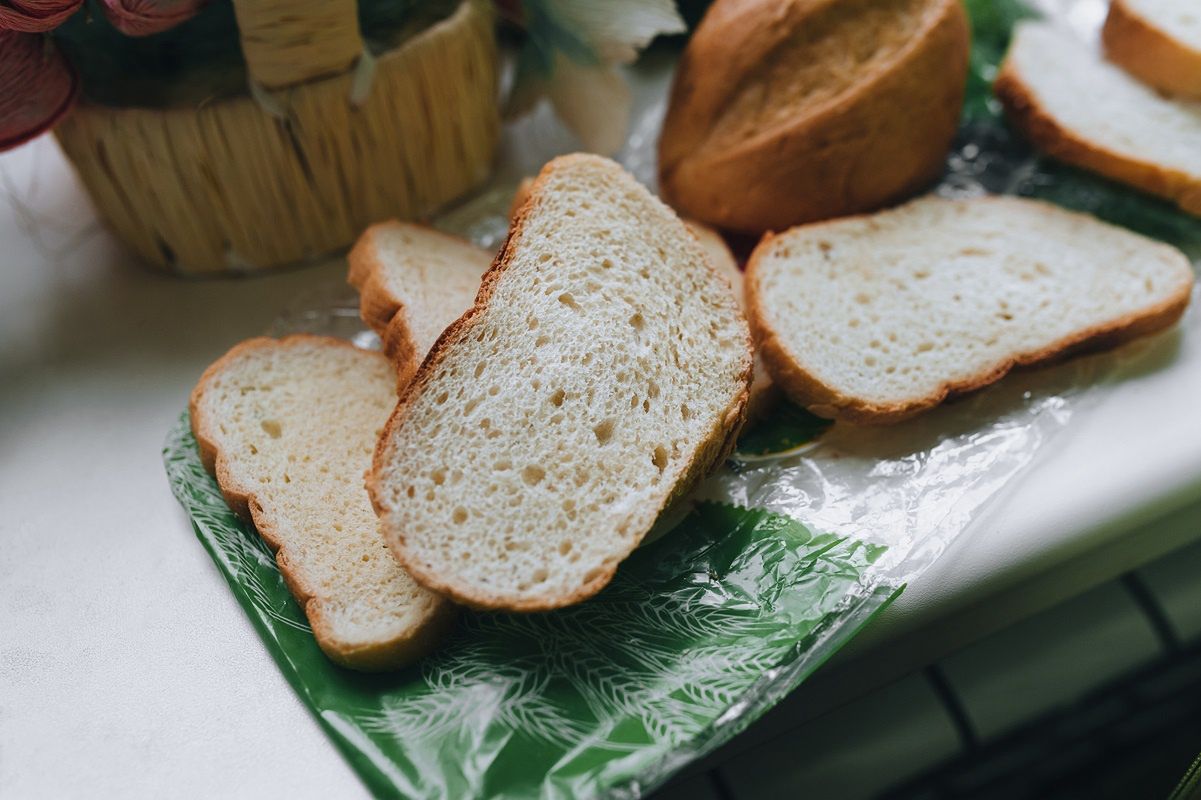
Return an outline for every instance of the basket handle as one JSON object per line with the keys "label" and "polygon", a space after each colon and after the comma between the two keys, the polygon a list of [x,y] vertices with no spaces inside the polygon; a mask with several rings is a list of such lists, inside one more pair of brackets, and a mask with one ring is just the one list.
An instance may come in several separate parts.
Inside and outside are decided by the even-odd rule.
{"label": "basket handle", "polygon": [[365,51],[359,26],[356,0],[233,0],[240,36],[241,44],[251,81],[269,89],[277,89],[348,70]]}

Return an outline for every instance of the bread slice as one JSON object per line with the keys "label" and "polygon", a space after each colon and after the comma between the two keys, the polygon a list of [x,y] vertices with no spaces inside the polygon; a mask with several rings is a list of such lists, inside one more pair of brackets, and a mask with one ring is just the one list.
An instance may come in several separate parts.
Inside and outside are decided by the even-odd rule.
{"label": "bread slice", "polygon": [[1201,100],[1201,5],[1195,0],[1112,0],[1102,34],[1106,56],[1143,81],[1168,94],[1191,100]]}
{"label": "bread slice", "polygon": [[417,373],[381,436],[368,484],[384,534],[398,560],[425,586],[474,607],[526,611],[551,609],[582,601],[606,586],[619,563],[637,546],[662,510],[731,449],[743,416],[751,365],[749,331],[728,283],[707,263],[700,245],[673,213],[611,160],[574,154],[555,159],[539,175],[473,308],[445,332]]}
{"label": "bread slice", "polygon": [[755,234],[814,220],[871,210],[911,195],[941,176],[948,149],[957,131],[968,66],[969,28],[961,0],[849,0],[845,2],[802,0],[719,0],[711,5],[690,40],[677,69],[659,145],[660,186],[664,198],[683,215],[723,229]]}
{"label": "bread slice", "polygon": [[[744,276],[732,252],[722,236],[712,229],[698,222],[685,220],[686,224],[700,243],[709,261],[731,284],[742,309],[746,312]],[[757,353],[754,357],[750,390],[747,405],[747,419],[752,421],[762,418],[778,400],[778,392],[772,383],[770,375],[764,366],[761,358]]]}
{"label": "bread slice", "polygon": [[253,523],[275,554],[281,573],[309,619],[318,645],[334,662],[359,670],[383,670],[409,663],[432,648],[453,618],[453,605],[418,585],[399,567],[383,542],[363,482],[377,436],[395,402],[395,374],[382,355],[360,350],[340,340],[313,336],[293,336],[280,340],[256,337],[236,346],[206,370],[190,397],[191,421],[204,464],[214,474],[231,509]]}
{"label": "bread slice", "polygon": [[389,220],[369,227],[350,251],[348,281],[360,292],[360,314],[365,324],[380,336],[384,353],[394,363],[401,388],[407,384],[439,335],[472,305],[482,276],[493,260],[491,254],[469,242],[425,226]]}
{"label": "bread slice", "polygon": [[[683,219],[685,224],[699,242],[710,264],[729,281],[740,304],[745,311],[743,274],[734,255],[722,235],[705,224],[693,220]],[[746,416],[748,420],[760,419],[778,399],[778,393],[773,387],[770,376],[763,366],[760,358],[755,356]],[[510,217],[514,217],[528,198],[534,179],[527,176],[519,183],[510,207]]]}
{"label": "bread slice", "polygon": [[1170,199],[1187,212],[1201,215],[1201,104],[1179,102],[1166,99],[1116,66],[1103,60],[1097,50],[1048,22],[1020,22],[993,87],[1011,121],[1039,148],[1061,160]]}
{"label": "bread slice", "polygon": [[1193,274],[1186,257],[1174,248],[1084,215],[1034,200],[1000,197],[955,201],[930,196],[886,212],[796,228],[764,240],[753,253],[748,268],[749,317],[767,367],[786,394],[818,415],[863,423],[895,422],[934,406],[949,395],[973,390],[994,382],[1015,366],[1040,364],[1081,348],[1106,347],[1171,326],[1189,303]]}

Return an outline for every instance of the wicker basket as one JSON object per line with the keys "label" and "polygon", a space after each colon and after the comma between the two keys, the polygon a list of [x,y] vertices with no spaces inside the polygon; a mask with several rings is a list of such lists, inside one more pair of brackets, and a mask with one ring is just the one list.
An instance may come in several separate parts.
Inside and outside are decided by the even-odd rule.
{"label": "wicker basket", "polygon": [[242,50],[256,92],[187,108],[120,108],[84,103],[56,128],[56,134],[103,216],[119,236],[149,263],[176,274],[203,275],[253,271],[297,263],[345,248],[371,222],[391,217],[421,218],[482,182],[490,170],[498,137],[497,58],[491,8],[484,0],[465,0],[451,15],[374,60],[374,69],[365,69],[354,0],[235,0]]}

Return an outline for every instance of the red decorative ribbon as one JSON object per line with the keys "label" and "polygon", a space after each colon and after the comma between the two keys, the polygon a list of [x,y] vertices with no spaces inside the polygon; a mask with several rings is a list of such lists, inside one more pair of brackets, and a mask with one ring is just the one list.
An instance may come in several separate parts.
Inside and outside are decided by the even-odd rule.
{"label": "red decorative ribbon", "polygon": [[0,30],[0,151],[15,147],[51,128],[73,105],[78,95],[79,83],[76,73],[49,39],[40,35],[10,30]]}
{"label": "red decorative ribbon", "polygon": [[106,18],[121,32],[130,36],[143,36],[161,32],[181,23],[192,17],[206,4],[207,0],[103,0],[103,8]]}
{"label": "red decorative ribbon", "polygon": [[0,30],[15,31],[29,33],[39,33],[51,30],[62,23],[79,9],[84,0],[0,0]]}

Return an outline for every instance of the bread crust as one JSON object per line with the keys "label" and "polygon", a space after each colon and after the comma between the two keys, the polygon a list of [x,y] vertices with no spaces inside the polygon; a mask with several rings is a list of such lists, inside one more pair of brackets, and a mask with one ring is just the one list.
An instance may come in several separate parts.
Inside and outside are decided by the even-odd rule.
{"label": "bread crust", "polygon": [[[523,235],[526,219],[539,203],[543,185],[555,171],[590,156],[573,154],[556,158],[547,164],[534,180],[516,212],[504,244],[484,276],[474,305],[442,333],[410,383],[402,390],[397,406],[385,426],[377,443],[372,469],[367,478],[368,491],[377,514],[384,520],[388,511],[382,501],[381,473],[390,441],[407,416],[414,400],[424,392],[448,350],[468,337],[475,318],[487,308],[496,285],[508,268]],[[405,544],[405,531],[397,529],[384,536],[395,557],[414,579],[434,592],[473,609],[524,612],[547,611],[579,603],[593,596],[610,582],[618,566],[640,543],[642,537],[630,540],[628,546],[597,569],[593,578],[565,597],[544,597],[516,600],[457,583],[425,568],[418,560],[410,559]],[[741,390],[721,420],[699,444],[696,454],[656,511],[656,516],[689,490],[694,483],[731,452],[745,419],[751,369],[751,338],[747,332],[745,368],[740,379]]]}
{"label": "bread crust", "polygon": [[1021,76],[1011,57],[1006,56],[993,85],[994,93],[1001,103],[1010,122],[1041,150],[1062,161],[1094,172],[1174,202],[1183,210],[1194,215],[1201,215],[1201,176],[1196,176],[1149,161],[1116,152],[1089,138],[1086,133],[1063,127],[1050,110],[1041,105],[1033,91]]}
{"label": "bread crust", "polygon": [[306,334],[295,334],[283,338],[255,337],[239,343],[207,368],[192,391],[189,401],[189,415],[204,467],[215,476],[225,501],[238,516],[252,524],[275,555],[277,565],[289,590],[304,610],[318,645],[331,660],[343,666],[360,671],[380,671],[398,668],[414,661],[432,650],[450,629],[456,617],[456,608],[441,598],[433,598],[434,608],[421,625],[392,640],[365,646],[349,644],[338,640],[323,614],[315,587],[305,584],[290,563],[290,554],[280,538],[275,524],[265,511],[253,488],[236,482],[229,467],[227,454],[218,446],[215,425],[202,411],[200,401],[212,380],[245,353],[262,348],[274,349],[298,343],[305,343],[359,350],[349,342],[335,338]]}
{"label": "bread crust", "polygon": [[[349,268],[346,281],[360,293],[360,319],[380,337],[382,351],[397,370],[398,393],[410,382],[425,354],[419,352],[408,318],[408,310],[403,300],[389,291],[385,276],[388,268],[382,256],[377,239],[384,231],[398,224],[418,225],[418,223],[401,223],[397,220],[389,220],[371,225],[359,238],[347,256]],[[455,243],[475,246],[468,241],[426,225],[419,225],[424,229]]]}
{"label": "bread crust", "polygon": [[1101,34],[1107,57],[1141,80],[1165,93],[1189,100],[1201,100],[1201,52],[1178,40],[1130,7],[1125,0],[1113,0]]}
{"label": "bread crust", "polygon": [[916,35],[897,49],[892,58],[828,101],[795,109],[788,123],[774,123],[733,145],[710,140],[730,96],[760,79],[762,52],[778,47],[790,31],[803,30],[815,18],[843,13],[838,4],[796,0],[782,4],[772,0],[720,0],[712,6],[690,42],[678,68],[659,146],[660,184],[664,197],[684,215],[727,229],[755,234],[812,221],[875,209],[908,196],[934,181],[942,173],[948,148],[957,131],[966,80],[970,34],[966,16],[959,0],[928,0],[936,8]]}
{"label": "bread crust", "polygon": [[[1131,314],[1108,323],[1084,329],[1033,352],[1020,353],[966,378],[946,382],[928,394],[902,403],[880,404],[842,393],[805,369],[800,357],[788,348],[785,334],[772,328],[763,306],[764,298],[759,285],[759,263],[774,235],[769,233],[754,250],[747,265],[747,295],[748,317],[756,345],[773,379],[789,399],[819,416],[858,424],[873,425],[893,424],[913,417],[938,405],[950,398],[979,390],[998,381],[1014,369],[1041,367],[1079,354],[1112,348],[1131,340],[1167,329],[1178,321],[1190,303],[1192,282],[1185,283],[1175,295],[1139,314]],[[844,220],[803,226],[815,230]],[[981,198],[970,202],[990,202],[993,198]]]}

